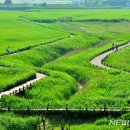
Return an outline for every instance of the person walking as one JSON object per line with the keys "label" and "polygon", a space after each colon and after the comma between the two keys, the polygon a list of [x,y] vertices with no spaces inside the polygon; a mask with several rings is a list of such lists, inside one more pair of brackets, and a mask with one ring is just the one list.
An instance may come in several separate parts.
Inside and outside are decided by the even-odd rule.
{"label": "person walking", "polygon": [[10,55],[10,47],[8,47],[7,50],[7,54]]}
{"label": "person walking", "polygon": [[118,51],[118,46],[116,45],[115,49],[116,47],[116,51]]}
{"label": "person walking", "polygon": [[114,41],[112,44],[112,49],[116,48],[115,47]]}
{"label": "person walking", "polygon": [[115,43],[113,41],[112,46],[113,51],[115,48]]}

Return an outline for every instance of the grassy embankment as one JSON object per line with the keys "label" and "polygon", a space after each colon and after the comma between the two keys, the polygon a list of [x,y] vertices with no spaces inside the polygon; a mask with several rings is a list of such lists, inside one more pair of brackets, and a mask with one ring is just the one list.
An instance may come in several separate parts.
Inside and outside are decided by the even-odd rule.
{"label": "grassy embankment", "polygon": [[[11,96],[11,97],[7,99],[3,99],[3,107],[8,105],[18,107],[27,107],[28,105],[32,107],[41,107],[45,106],[49,103],[57,106],[57,104],[65,104],[67,101],[71,107],[85,107],[87,104],[92,106],[92,107],[106,104],[107,105],[113,105],[122,106],[127,104],[129,99],[129,95],[127,98],[122,98],[122,94],[118,88],[122,87],[122,83],[127,89],[129,87],[125,84],[126,76],[128,80],[130,75],[115,71],[114,70],[108,71],[91,66],[88,60],[95,55],[111,47],[111,44],[98,44],[101,46],[96,46],[92,48],[93,45],[99,41],[94,38],[99,37],[104,37],[104,39],[108,39],[116,41],[120,44],[129,40],[129,32],[126,37],[123,37],[124,33],[126,33],[123,28],[121,35],[117,34],[113,35],[111,34],[112,28],[111,26],[115,27],[117,25],[114,23],[106,23],[102,23],[104,31],[107,27],[109,29],[103,32],[99,31],[94,31],[93,30],[94,34],[84,31],[81,36],[81,32],[75,37],[48,45],[41,46],[26,52],[21,53],[20,55],[12,56],[14,62],[10,63],[9,61],[9,57],[6,57],[5,64],[12,64],[12,66],[17,63],[18,66],[26,63],[27,66],[32,66],[32,68],[36,68],[39,70],[43,64],[43,71],[47,71],[50,75],[47,79],[43,80],[38,83],[34,85],[32,90],[26,92],[25,99],[20,98]],[[58,57],[64,54],[77,48],[81,48],[77,51],[68,54],[60,58]],[[83,84],[84,88],[77,92],[78,83]],[[92,32],[93,29],[97,30],[93,26],[89,32]],[[118,22],[117,26],[119,31],[120,24]],[[100,24],[97,28],[103,28]],[[83,35],[88,33],[89,37]],[[125,27],[127,24],[124,23],[123,26]],[[84,47],[90,47],[83,50]],[[121,76],[123,80],[119,81]],[[106,80],[102,80],[103,77]],[[85,24],[90,24],[89,22]],[[33,57],[35,53],[35,58]],[[114,92],[116,88],[116,93]],[[129,93],[128,89],[126,91]],[[59,59],[53,60],[57,58]],[[92,23],[95,24],[97,23]],[[54,52],[56,53],[51,53]]]}
{"label": "grassy embankment", "polygon": [[[108,70],[100,69],[89,64],[90,58],[111,47],[111,41],[115,41],[117,44],[121,44],[129,40],[129,22],[119,22],[115,23],[115,21],[120,21],[120,19],[129,19],[129,10],[102,10],[102,14],[100,10],[93,11],[87,10],[70,11],[63,10],[54,12],[45,10],[44,12],[15,12],[11,13],[2,11],[1,16],[1,36],[2,34],[0,53],[5,53],[7,46],[11,47],[12,51],[16,51],[17,49],[30,46],[55,39],[57,37],[67,36],[69,31],[77,34],[76,36],[46,45],[39,46],[28,51],[23,52],[18,55],[10,56],[11,57],[6,56],[0,59],[0,65],[11,66],[8,68],[0,68],[0,79],[1,77],[0,89],[7,88],[13,86],[20,81],[27,78],[38,71],[49,73],[49,77],[34,84],[32,89],[25,92],[24,98],[15,96],[5,96],[2,100],[2,106],[5,107],[9,106],[14,107],[24,108],[26,107],[41,108],[45,107],[48,103],[54,105],[53,107],[57,107],[57,104],[64,104],[68,103],[70,107],[82,108],[86,106],[86,104],[92,107],[107,104],[105,105],[128,106],[130,97],[129,84],[130,75],[116,70]],[[13,130],[18,129],[32,129],[36,128],[37,122],[37,118],[27,118],[27,119],[11,115],[1,115],[0,116],[1,129],[5,130],[13,126]],[[38,24],[31,22],[29,23],[17,21],[18,17],[23,15],[29,19],[57,19],[59,15],[65,17],[72,14],[74,21],[85,20],[100,19],[96,21],[106,20],[110,22],[78,22],[61,24],[57,23],[48,24],[46,23],[38,23]],[[108,126],[108,123],[103,125],[97,122],[103,122],[98,120],[95,124],[90,124],[72,125],[72,129],[84,130],[86,128],[91,130],[94,129],[106,130],[111,129],[126,129],[119,126]],[[114,63],[110,62],[120,55],[120,59],[124,59],[128,53],[126,49],[111,56],[109,64]],[[116,67],[122,68],[124,64],[126,69],[128,69],[128,58],[125,58],[124,62]],[[55,28],[59,27],[59,30],[64,29],[65,34],[61,34],[58,30],[41,27],[41,25]],[[83,85],[84,89],[78,90],[78,85],[79,83]],[[17,124],[16,120],[23,123]],[[33,128],[31,124],[35,124]],[[17,26],[11,26],[15,24]],[[81,28],[82,25],[85,28]]]}

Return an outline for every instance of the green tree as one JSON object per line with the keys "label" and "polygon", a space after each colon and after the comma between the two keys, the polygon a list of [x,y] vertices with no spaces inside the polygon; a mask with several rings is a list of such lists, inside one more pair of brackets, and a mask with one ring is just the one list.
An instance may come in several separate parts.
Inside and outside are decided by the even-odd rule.
{"label": "green tree", "polygon": [[85,4],[88,6],[94,6],[103,5],[116,6],[122,6],[126,4],[129,0],[85,0]]}
{"label": "green tree", "polygon": [[10,0],[5,0],[4,5],[11,5],[12,3],[12,1]]}
{"label": "green tree", "polygon": [[46,7],[47,7],[47,3],[45,2],[40,5]]}
{"label": "green tree", "polygon": [[116,6],[120,5],[124,5],[127,1],[128,0],[108,0],[109,5]]}

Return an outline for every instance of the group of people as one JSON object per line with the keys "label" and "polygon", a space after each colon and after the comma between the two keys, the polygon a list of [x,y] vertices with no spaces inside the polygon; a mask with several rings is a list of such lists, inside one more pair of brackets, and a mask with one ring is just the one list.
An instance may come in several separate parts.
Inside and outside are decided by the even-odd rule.
{"label": "group of people", "polygon": [[113,41],[112,45],[112,49],[118,51],[118,46],[116,45],[115,44]]}

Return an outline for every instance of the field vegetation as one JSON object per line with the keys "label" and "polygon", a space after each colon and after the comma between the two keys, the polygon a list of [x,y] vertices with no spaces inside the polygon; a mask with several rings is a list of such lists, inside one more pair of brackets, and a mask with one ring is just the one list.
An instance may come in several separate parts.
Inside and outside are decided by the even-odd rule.
{"label": "field vegetation", "polygon": [[3,130],[27,130],[31,129],[32,130],[36,130],[38,126],[38,117],[23,117],[15,115],[11,113],[7,113],[5,114],[1,114],[0,117],[0,129]]}
{"label": "field vegetation", "polygon": [[[56,120],[55,121],[49,118],[50,119],[46,119],[47,124],[51,124],[49,125],[48,125],[50,129],[53,128],[57,130],[61,129],[62,126],[65,129],[69,128],[73,130],[120,130],[118,129],[123,130],[129,130],[129,126],[125,126],[125,123],[124,124],[124,125],[120,125],[122,124],[121,121],[122,119],[124,122],[127,120],[129,120],[130,116],[130,114],[129,113],[125,113],[127,114],[124,114],[120,116],[115,118],[116,117],[103,117],[96,119],[93,118],[92,120],[91,116],[89,119],[83,120],[85,119],[80,119],[76,117],[71,119],[71,121],[66,120],[62,118],[63,119],[59,118]],[[116,125],[116,121],[117,122],[120,121],[119,125],[118,122]],[[53,125],[54,124],[56,125]]]}
{"label": "field vegetation", "polygon": [[[49,76],[33,84],[31,89],[27,89],[22,95],[16,95],[4,96],[2,97],[0,106],[4,108],[10,107],[13,108],[45,108],[48,104],[53,108],[59,108],[64,107],[67,103],[69,108],[84,108],[87,106],[94,108],[106,105],[108,107],[116,106],[121,109],[124,107],[129,106],[130,102],[130,74],[123,71],[124,69],[129,71],[129,47],[113,54],[104,61],[106,63],[118,69],[110,69],[110,70],[99,68],[90,64],[91,59],[102,52],[112,48],[112,42],[114,42],[117,46],[127,42],[130,40],[130,29],[129,27],[130,23],[129,10],[48,10],[31,11],[0,11],[1,37],[0,42],[0,54],[2,55],[0,58],[0,90],[6,90],[16,86],[35,77],[36,72],[45,73]],[[119,128],[110,126],[106,128],[106,124],[100,127],[96,124],[84,124],[72,126],[72,129],[83,129],[87,127],[91,130],[93,128],[104,130]],[[37,127],[32,128],[32,122],[36,127],[37,123],[37,119],[32,117],[24,120],[20,117],[16,117],[19,121],[23,121],[25,127],[18,126],[17,129],[28,129],[25,123],[29,121],[29,127],[33,129]],[[20,50],[18,54],[14,55],[4,55],[8,46],[10,47],[12,52]],[[0,117],[3,122],[3,115],[10,121],[14,121],[16,125],[15,118],[9,118],[16,115],[1,114]],[[57,21],[62,18],[71,17],[74,19],[70,22],[64,21]],[[9,126],[1,125],[1,129],[8,129],[11,123],[10,122]]]}
{"label": "field vegetation", "polygon": [[105,64],[107,64],[112,67],[115,67],[116,68],[124,71],[128,71],[129,73],[130,69],[130,62],[129,58],[130,52],[130,47],[128,47],[124,49],[119,51],[120,52],[117,52],[112,55],[109,56],[111,57],[108,57],[105,61],[104,60]]}
{"label": "field vegetation", "polygon": [[6,53],[6,49],[8,46],[10,47],[12,51],[18,51],[18,49],[20,49],[35,45],[42,43],[44,44],[44,43],[56,40],[56,39],[63,38],[67,36],[68,36],[66,32],[62,31],[64,32],[58,33],[60,32],[56,30],[59,28],[55,29],[51,28],[51,26],[53,27],[54,25],[42,26],[36,24],[31,22],[24,17],[24,13],[23,12],[11,11],[12,12],[6,11],[0,11],[0,15],[1,19],[0,22],[1,28],[0,26],[1,34],[0,32],[1,37],[0,42],[0,54]]}
{"label": "field vegetation", "polygon": [[[111,42],[116,42],[116,44],[121,44],[129,40],[129,22],[103,22],[99,21],[89,22],[78,22],[56,23],[36,23],[30,21],[30,24],[35,25],[41,26],[54,27],[50,30],[55,34],[55,29],[58,25],[60,29],[56,31],[64,30],[66,36],[72,33],[76,36],[69,37],[61,40],[46,44],[40,45],[36,47],[16,55],[12,56],[4,56],[4,59],[1,59],[0,62],[2,66],[10,66],[11,69],[7,68],[10,75],[7,74],[7,78],[11,76],[11,80],[8,80],[8,82],[4,79],[2,84],[0,84],[1,88],[4,89],[15,86],[20,80],[31,79],[28,77],[32,77],[36,71],[47,72],[49,75],[49,77],[33,85],[32,89],[26,92],[23,98],[13,96],[7,97],[3,97],[2,102],[2,106],[5,107],[9,106],[14,107],[25,107],[30,106],[36,108],[42,107],[47,105],[48,103],[55,107],[59,104],[63,104],[68,103],[72,107],[85,107],[87,104],[91,106],[97,106],[106,104],[110,106],[114,105],[121,106],[128,104],[129,100],[129,95],[128,86],[125,82],[127,77],[128,80],[130,75],[120,72],[122,71],[111,70],[109,71],[97,68],[90,65],[89,60],[101,52],[107,49],[111,48]],[[41,14],[46,12],[39,12],[39,15],[36,16],[37,12],[28,12],[24,14],[26,15],[27,19],[42,18]],[[67,15],[67,11],[64,10],[60,13],[59,9],[54,17],[56,17],[61,13]],[[12,72],[13,67],[18,75],[17,78]],[[119,88],[122,86],[128,88],[121,92]],[[1,68],[1,74],[6,76],[6,72],[2,71],[2,70],[6,68]],[[79,85],[84,85],[83,89],[78,90]],[[98,16],[100,12],[96,11],[96,16]],[[77,21],[77,14],[73,14]],[[120,78],[123,77],[121,81],[117,82]],[[110,20],[114,17],[110,15]],[[22,71],[26,73],[19,74]],[[128,93],[126,94],[124,96],[124,91]],[[124,9],[121,13],[125,13]],[[100,79],[105,78],[105,81]],[[93,11],[87,13],[94,13]],[[50,10],[46,15],[50,13]],[[102,19],[104,17],[102,13]],[[116,93],[113,93],[116,89]],[[82,13],[82,10],[79,12]],[[117,17],[120,19],[120,16]],[[48,30],[51,28],[47,28]],[[30,16],[27,15],[30,14]]]}

